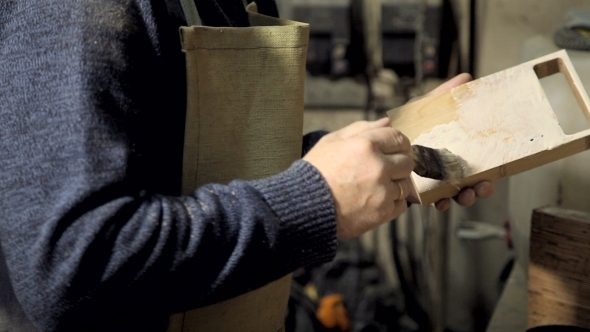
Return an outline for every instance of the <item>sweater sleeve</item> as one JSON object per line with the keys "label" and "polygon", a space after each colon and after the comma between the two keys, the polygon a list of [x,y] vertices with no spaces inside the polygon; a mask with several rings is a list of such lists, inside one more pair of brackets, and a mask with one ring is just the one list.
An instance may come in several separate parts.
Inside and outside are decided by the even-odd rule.
{"label": "sweater sleeve", "polygon": [[78,330],[98,322],[128,324],[131,317],[140,317],[143,322],[231,297],[261,286],[302,266],[322,263],[332,259],[336,247],[335,212],[330,190],[318,171],[305,161],[297,161],[286,171],[273,177],[254,181],[235,181],[227,185],[209,184],[184,197],[174,194],[179,181],[184,106],[176,100],[184,99],[182,62],[176,26],[167,22],[164,1],[66,0],[42,0],[20,1],[6,0],[0,4],[0,201],[0,240],[17,298],[31,319],[44,330]]}

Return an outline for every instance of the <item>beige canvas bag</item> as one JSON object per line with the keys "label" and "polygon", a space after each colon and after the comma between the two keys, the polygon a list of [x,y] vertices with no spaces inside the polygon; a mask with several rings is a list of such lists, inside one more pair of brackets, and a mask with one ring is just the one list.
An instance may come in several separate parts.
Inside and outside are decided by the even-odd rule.
{"label": "beige canvas bag", "polygon": [[[193,26],[181,27],[180,32],[183,51],[186,57],[187,83],[187,108],[182,186],[183,195],[189,193],[200,186],[209,183],[227,183],[234,179],[256,179],[271,176],[286,170],[301,155],[305,66],[309,29],[306,24],[256,14],[256,4],[249,4],[248,9],[251,27],[241,28]],[[287,275],[267,286],[223,302],[171,316],[168,332],[206,331],[278,332],[284,330],[284,321],[290,290],[291,275]],[[189,16],[198,17],[193,1],[183,1],[183,8],[190,25],[197,22]]]}

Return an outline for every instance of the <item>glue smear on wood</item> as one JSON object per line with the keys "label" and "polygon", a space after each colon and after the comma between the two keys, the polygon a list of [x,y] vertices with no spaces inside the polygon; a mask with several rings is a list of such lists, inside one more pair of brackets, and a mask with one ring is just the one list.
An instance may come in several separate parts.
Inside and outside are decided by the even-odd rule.
{"label": "glue smear on wood", "polygon": [[[476,174],[541,151],[550,149],[563,142],[566,138],[549,103],[537,77],[524,72],[527,68],[501,72],[455,88],[451,92],[457,111],[455,119],[449,123],[436,126],[430,131],[419,136],[411,143],[436,148],[446,148],[465,160],[465,177]],[[423,192],[434,189],[445,182],[424,178],[413,174],[418,191]],[[518,87],[527,87],[519,90]]]}

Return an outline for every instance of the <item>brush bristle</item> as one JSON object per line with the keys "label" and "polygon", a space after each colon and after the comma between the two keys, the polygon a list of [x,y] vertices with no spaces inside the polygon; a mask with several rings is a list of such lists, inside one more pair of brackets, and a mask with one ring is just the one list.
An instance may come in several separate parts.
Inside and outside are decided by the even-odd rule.
{"label": "brush bristle", "polygon": [[462,159],[448,150],[443,148],[444,149],[435,149],[440,159],[441,163],[443,167],[443,181],[455,182],[461,180],[464,176],[464,164]]}

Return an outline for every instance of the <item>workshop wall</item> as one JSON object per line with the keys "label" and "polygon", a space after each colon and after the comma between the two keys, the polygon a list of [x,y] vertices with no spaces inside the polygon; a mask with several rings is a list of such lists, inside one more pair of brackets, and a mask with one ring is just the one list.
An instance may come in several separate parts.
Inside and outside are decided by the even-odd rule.
{"label": "workshop wall", "polygon": [[[454,331],[470,331],[485,330],[488,314],[494,307],[498,294],[498,278],[508,259],[514,255],[525,265],[528,258],[528,238],[532,209],[545,205],[556,205],[589,211],[590,178],[587,171],[590,156],[586,152],[578,155],[523,173],[497,183],[496,193],[492,198],[480,201],[473,207],[466,209],[454,207],[450,217],[447,297],[447,327]],[[518,0],[479,0],[476,47],[476,76],[480,77],[511,67],[523,62],[559,50],[552,42],[553,32],[561,25],[568,10],[576,8],[590,10],[590,3],[586,0]],[[453,232],[461,220],[479,220],[501,227],[506,218],[510,219],[515,243],[514,253],[508,250],[501,241],[489,241],[473,243],[458,240]],[[550,100],[562,122],[574,125],[585,125],[584,121],[568,121],[573,116],[570,110],[576,107],[575,102],[563,95],[568,90],[557,90],[558,81],[553,78],[546,82],[542,81]],[[586,90],[590,90],[590,81],[583,78],[590,76],[588,56],[575,60],[574,52],[569,52],[574,61],[574,65],[584,82]],[[570,127],[565,130],[576,130]]]}

